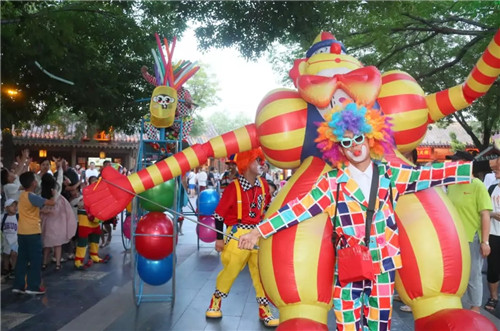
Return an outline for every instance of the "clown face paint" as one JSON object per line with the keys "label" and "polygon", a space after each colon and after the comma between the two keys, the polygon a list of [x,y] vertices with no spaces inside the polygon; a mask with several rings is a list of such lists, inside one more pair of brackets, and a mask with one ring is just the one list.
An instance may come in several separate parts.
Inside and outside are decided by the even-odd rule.
{"label": "clown face paint", "polygon": [[363,144],[359,149],[347,150],[346,150],[345,154],[347,158],[351,163],[355,164],[360,163],[368,159],[369,157],[369,152],[367,146]]}

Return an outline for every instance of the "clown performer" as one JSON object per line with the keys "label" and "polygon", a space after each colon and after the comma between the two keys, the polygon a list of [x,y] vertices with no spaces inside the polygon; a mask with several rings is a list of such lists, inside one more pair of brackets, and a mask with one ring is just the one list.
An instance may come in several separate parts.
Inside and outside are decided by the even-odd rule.
{"label": "clown performer", "polygon": [[[374,275],[374,279],[366,279],[343,284],[339,280],[337,263],[333,299],[338,330],[359,330],[362,304],[364,307],[364,330],[390,330],[395,275],[396,270],[402,267],[397,226],[395,221],[394,208],[400,195],[417,192],[433,186],[470,182],[471,176],[472,164],[456,162],[438,163],[430,167],[413,167],[406,165],[380,162],[385,152],[393,149],[389,118],[378,111],[352,102],[347,102],[343,105],[335,108],[325,116],[326,121],[322,122],[318,129],[317,147],[323,152],[323,158],[337,168],[326,173],[319,178],[310,192],[300,199],[292,200],[247,234],[240,237],[239,247],[243,249],[252,249],[258,242],[260,238],[267,238],[280,231],[326,211],[334,225],[336,235],[338,239],[335,243],[337,249],[364,244],[369,247]],[[375,206],[368,243],[364,242],[368,203],[373,175],[377,177],[378,187],[376,193]]]}
{"label": "clown performer", "polygon": [[225,189],[232,181],[238,177],[238,171],[235,159],[234,160],[235,156],[234,154],[230,156],[229,156],[225,163],[227,165],[227,169],[223,174],[220,180],[220,190],[221,194],[223,193]]}
{"label": "clown performer", "polygon": [[[94,263],[106,263],[111,259],[111,255],[107,255],[103,258],[99,257],[99,242],[101,234],[102,233],[99,219],[89,215],[84,207],[83,198],[78,204],[77,217],[78,215],[78,238],[74,264],[77,270],[84,270],[91,266]],[[84,265],[84,261],[86,254],[87,246],[89,246],[90,259],[88,263]],[[89,178],[89,183],[93,183],[97,181],[97,177],[93,176]]]}
{"label": "clown performer", "polygon": [[[260,148],[240,153],[235,156],[237,166],[241,174],[227,186],[213,215],[216,220],[216,228],[222,232],[224,222],[227,227],[226,232],[237,238],[251,231],[262,220],[265,210],[271,199],[267,182],[262,180],[259,175],[259,171],[264,161],[264,156]],[[273,317],[260,278],[258,264],[258,251],[254,249],[249,251],[238,249],[238,242],[227,237],[224,242],[222,233],[218,233],[215,247],[218,252],[222,252],[221,257],[223,268],[217,277],[216,288],[206,313],[207,318],[222,318],[221,302],[228,294],[234,282],[241,270],[248,264],[250,273],[256,293],[256,298],[259,305],[259,319],[267,326],[277,326],[279,322],[278,318]]]}

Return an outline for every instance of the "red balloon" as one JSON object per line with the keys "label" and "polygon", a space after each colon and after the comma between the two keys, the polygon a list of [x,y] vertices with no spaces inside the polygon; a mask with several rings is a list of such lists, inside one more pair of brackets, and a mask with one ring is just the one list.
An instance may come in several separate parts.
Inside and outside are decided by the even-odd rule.
{"label": "red balloon", "polygon": [[154,260],[160,260],[171,254],[173,250],[173,221],[162,212],[149,212],[141,218],[136,228],[135,245],[136,249],[139,254],[147,259]]}

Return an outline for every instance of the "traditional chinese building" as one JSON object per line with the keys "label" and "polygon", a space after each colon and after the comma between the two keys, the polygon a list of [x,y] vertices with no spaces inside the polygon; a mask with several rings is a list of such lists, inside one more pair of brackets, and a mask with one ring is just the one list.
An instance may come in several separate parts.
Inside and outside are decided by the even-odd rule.
{"label": "traditional chinese building", "polygon": [[96,132],[91,138],[78,133],[75,125],[69,126],[63,132],[59,127],[51,125],[37,126],[32,125],[29,129],[24,129],[12,127],[13,142],[15,149],[12,153],[17,153],[21,150],[27,148],[30,150],[30,155],[35,163],[45,158],[60,157],[64,158],[73,166],[78,164],[85,169],[91,160],[99,166],[105,160],[120,164],[129,169],[135,167],[138,148],[139,146],[139,134],[128,135],[110,130],[106,131]]}

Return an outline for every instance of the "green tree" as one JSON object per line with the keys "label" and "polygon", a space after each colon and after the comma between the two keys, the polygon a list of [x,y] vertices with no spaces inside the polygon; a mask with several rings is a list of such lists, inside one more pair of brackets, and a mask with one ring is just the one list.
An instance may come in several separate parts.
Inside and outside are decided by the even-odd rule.
{"label": "green tree", "polygon": [[219,90],[217,79],[215,75],[208,73],[210,70],[208,64],[203,63],[199,63],[200,69],[186,84],[186,87],[191,94],[193,101],[196,105],[196,108],[194,116],[194,124],[190,136],[201,136],[204,132],[206,123],[202,114],[206,108],[213,106],[220,102],[220,99],[217,94]]}
{"label": "green tree", "polygon": [[[131,131],[146,110],[133,100],[149,95],[152,90],[140,75],[140,66],[154,62],[149,48],[155,48],[154,31],[169,38],[181,33],[186,27],[186,20],[176,8],[181,4],[176,2],[126,1],[33,1],[27,2],[1,1],[2,45],[1,58],[2,80],[2,125],[7,128],[13,123],[27,122],[44,123],[62,112],[75,114],[83,122],[106,129],[112,126],[118,129]],[[35,65],[35,60],[49,73],[75,83],[70,85],[50,77]],[[7,97],[4,93],[8,87],[19,92],[16,97]]]}
{"label": "green tree", "polygon": [[[325,1],[293,2],[238,1],[234,2],[185,2],[190,9],[188,15],[199,23],[196,33],[202,48],[235,46],[246,58],[254,58],[270,51],[271,60],[284,77],[296,58],[302,57],[319,31],[331,31],[345,44],[348,53],[357,57],[366,65],[374,65],[383,71],[394,69],[404,70],[414,76],[427,93],[433,93],[462,83],[498,28],[500,20],[500,10],[497,2],[470,1],[466,2],[449,1],[429,2],[388,1],[384,2],[329,2]],[[477,146],[482,149],[488,143],[491,132],[500,127],[500,89],[497,81],[487,96],[477,101],[472,107],[451,116],[460,123],[471,136]],[[471,118],[481,122],[483,138],[476,136],[468,124]]]}

